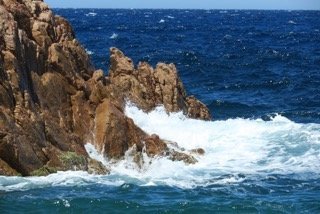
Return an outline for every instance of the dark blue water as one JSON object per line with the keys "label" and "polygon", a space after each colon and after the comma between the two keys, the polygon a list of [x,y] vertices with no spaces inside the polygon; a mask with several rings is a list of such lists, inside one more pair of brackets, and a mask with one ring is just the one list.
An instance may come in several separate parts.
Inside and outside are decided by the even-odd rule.
{"label": "dark blue water", "polygon": [[[235,167],[228,172],[214,174],[215,170],[208,167],[196,173],[205,175],[203,183],[196,175],[190,183],[198,184],[191,187],[175,184],[184,178],[172,176],[176,183],[171,185],[168,181],[154,185],[146,185],[142,178],[126,176],[120,173],[107,177],[94,177],[62,175],[55,177],[28,180],[0,177],[0,213],[9,213],[26,211],[44,213],[48,212],[83,213],[141,213],[145,212],[158,213],[320,213],[320,74],[320,11],[273,11],[165,10],[115,10],[55,9],[56,13],[65,17],[72,23],[78,39],[89,52],[96,68],[101,68],[108,72],[109,60],[109,47],[116,46],[135,61],[146,61],[153,65],[160,61],[176,64],[183,82],[189,94],[193,94],[210,107],[214,119],[227,122],[220,122],[232,133],[230,129],[244,125],[248,132],[255,131],[251,124],[258,125],[278,114],[290,120],[263,124],[264,131],[257,138],[256,143],[266,142],[265,150],[270,149],[269,159],[275,160],[282,155],[278,163],[267,160],[255,163],[255,158],[250,163],[257,168],[251,173],[234,173],[242,168],[235,163]],[[246,139],[254,142],[255,136],[248,135]],[[271,147],[273,142],[286,146]],[[238,149],[243,149],[243,144],[238,144]],[[258,168],[264,166],[269,163],[265,170]],[[280,128],[282,123],[285,128],[277,132]],[[211,181],[207,175],[213,173]],[[240,142],[243,136],[238,133]],[[62,176],[67,178],[55,181]],[[265,151],[258,150],[259,155]],[[296,172],[292,166],[297,166]],[[232,120],[226,119],[243,118]]]}
{"label": "dark blue water", "polygon": [[[108,72],[108,48],[114,45],[122,50],[136,62],[145,60],[153,65],[160,61],[175,63],[179,70],[182,79],[189,93],[194,94],[209,106],[216,119],[226,119],[232,117],[260,117],[274,113],[279,113],[297,122],[320,122],[320,11],[245,11],[163,10],[55,10],[59,14],[69,19],[72,24],[79,39],[86,48],[93,52],[92,59],[97,68],[101,68]],[[118,35],[116,39],[109,39],[114,33]],[[95,12],[97,16],[91,16],[90,12]]]}

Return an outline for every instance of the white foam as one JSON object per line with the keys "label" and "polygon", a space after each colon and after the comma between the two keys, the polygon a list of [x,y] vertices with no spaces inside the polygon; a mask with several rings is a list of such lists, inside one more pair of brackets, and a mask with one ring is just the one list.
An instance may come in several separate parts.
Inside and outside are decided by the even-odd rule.
{"label": "white foam", "polygon": [[143,154],[144,163],[141,168],[134,164],[130,149],[123,160],[112,164],[96,151],[93,145],[89,144],[85,146],[90,157],[98,160],[111,167],[111,174],[107,176],[91,175],[85,172],[60,172],[44,177],[31,177],[25,178],[0,176],[0,191],[11,191],[56,186],[75,186],[95,183],[118,186],[127,183],[146,186],[163,185],[174,186],[182,188],[192,188],[198,186],[204,186],[212,184],[226,185],[232,183],[242,182],[247,179],[254,179],[260,176],[264,177],[274,174],[288,174],[308,179],[310,175],[320,178],[320,124],[298,124],[278,114],[269,121],[237,118],[223,121],[205,121],[190,119],[184,116],[181,112],[168,114],[163,107],[158,107],[148,114],[129,104],[125,108],[126,115],[133,119],[137,125],[149,134],[157,134],[164,139],[176,142],[180,146],[188,150],[202,147],[206,153],[202,156],[196,156],[198,163],[191,165],[187,165],[182,162],[173,162],[165,158],[150,159],[147,155]]}
{"label": "white foam", "polygon": [[171,19],[175,19],[175,17],[169,15],[165,17],[167,17],[167,18]]}
{"label": "white foam", "polygon": [[114,39],[118,38],[118,34],[114,33],[110,36],[110,39]]}
{"label": "white foam", "polygon": [[88,16],[92,16],[93,17],[97,15],[98,14],[94,12],[90,12],[84,15]]}
{"label": "white foam", "polygon": [[85,146],[85,148],[90,158],[94,159],[98,161],[102,162],[103,165],[108,166],[108,162],[107,157],[104,157],[103,154],[99,153],[96,149],[93,144],[89,143],[88,142]]}
{"label": "white foam", "polygon": [[[194,173],[193,168],[204,173],[222,174],[235,173],[255,174],[264,173],[289,173],[312,172],[319,172],[320,168],[319,162],[320,158],[320,124],[297,124],[282,116],[277,115],[270,121],[243,119],[232,119],[224,121],[218,121],[208,122],[186,118],[182,113],[167,114],[163,107],[158,107],[154,111],[147,114],[135,107],[128,105],[126,108],[126,114],[133,119],[136,124],[149,134],[155,133],[167,140],[177,142],[179,146],[189,149],[203,148],[207,153],[202,157],[198,157],[199,163],[193,166],[183,166],[173,167],[177,170],[186,169],[189,175]],[[172,163],[165,166],[174,165],[177,163]]]}
{"label": "white foam", "polygon": [[47,176],[33,177],[10,177],[0,176],[0,191],[23,191],[31,189],[39,188],[65,186],[79,186],[91,184],[95,183],[107,185],[115,185],[117,186],[122,184],[125,182],[110,178],[106,179],[107,176],[91,175],[86,172],[80,171],[67,171],[65,172],[58,172],[54,174],[51,174]]}
{"label": "white foam", "polygon": [[87,49],[85,49],[86,53],[89,55],[93,55],[94,53],[94,52]]}
{"label": "white foam", "polygon": [[161,23],[165,23],[165,21],[166,20],[162,19],[158,22]]}
{"label": "white foam", "polygon": [[297,23],[292,20],[289,20],[288,23],[291,24],[295,24]]}

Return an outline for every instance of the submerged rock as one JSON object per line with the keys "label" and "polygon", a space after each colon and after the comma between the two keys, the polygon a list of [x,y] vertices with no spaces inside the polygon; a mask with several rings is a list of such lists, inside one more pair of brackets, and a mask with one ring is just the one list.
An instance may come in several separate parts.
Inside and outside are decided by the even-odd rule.
{"label": "submerged rock", "polygon": [[174,160],[181,160],[190,163],[194,163],[192,156],[188,154],[179,154],[174,150],[169,150],[166,142],[156,135],[149,135],[136,126],[133,121],[124,114],[124,108],[128,100],[145,111],[150,111],[159,105],[164,105],[168,112],[182,111],[190,117],[199,119],[210,120],[210,114],[208,108],[194,97],[187,97],[182,83],[178,76],[177,68],[172,64],[159,63],[155,69],[146,63],[140,62],[136,69],[131,59],[127,57],[119,50],[115,48],[110,48],[110,68],[109,75],[105,76],[103,71],[94,69],[84,48],[79,44],[69,23],[61,17],[55,16],[43,1],[23,0],[0,0],[0,175],[44,175],[61,170],[85,170],[92,173],[105,174],[109,172],[101,163],[90,159],[84,147],[87,142],[92,142],[100,152],[111,159],[118,160],[122,158],[128,149],[135,146],[138,153],[146,152],[149,157],[162,156],[167,156]]}

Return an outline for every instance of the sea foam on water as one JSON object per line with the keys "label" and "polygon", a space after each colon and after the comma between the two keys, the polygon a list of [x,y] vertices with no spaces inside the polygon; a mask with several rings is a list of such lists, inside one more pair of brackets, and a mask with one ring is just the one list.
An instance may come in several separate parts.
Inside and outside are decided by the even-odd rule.
{"label": "sea foam on water", "polygon": [[280,115],[276,115],[269,122],[261,119],[244,119],[240,118],[221,121],[204,121],[187,118],[182,112],[168,114],[162,106],[149,113],[144,112],[133,105],[129,103],[125,109],[126,115],[134,120],[137,125],[149,134],[158,134],[163,139],[175,142],[187,150],[201,148],[205,149],[205,154],[196,156],[198,163],[189,166],[182,162],[173,162],[165,157],[151,158],[143,153],[144,165],[139,168],[133,161],[129,151],[123,160],[112,164],[89,143],[85,147],[90,157],[99,161],[111,168],[111,174],[106,176],[90,175],[86,172],[60,172],[44,177],[8,177],[0,176],[0,191],[7,191],[24,190],[54,186],[72,186],[87,185],[95,183],[106,185],[114,185],[118,186],[128,183],[144,186],[163,185],[174,186],[182,188],[191,188],[215,184],[223,185],[243,181],[247,178],[252,179],[276,174],[283,175],[291,174],[303,179],[307,176],[313,175],[318,178],[320,154],[320,124],[298,124]]}
{"label": "sea foam on water", "polygon": [[136,124],[145,131],[150,134],[154,133],[166,140],[177,142],[179,146],[189,150],[199,148],[203,148],[206,152],[204,156],[197,157],[199,162],[193,166],[185,166],[186,170],[192,169],[215,172],[212,174],[237,173],[257,174],[262,173],[281,173],[317,172],[320,168],[319,164],[317,164],[320,159],[320,125],[311,123],[307,124],[298,124],[278,114],[269,121],[264,121],[261,119],[244,119],[240,118],[223,121],[205,121],[190,119],[184,116],[181,112],[168,114],[163,107],[158,107],[153,111],[148,114],[131,105],[127,105],[126,110],[126,115],[133,119]]}

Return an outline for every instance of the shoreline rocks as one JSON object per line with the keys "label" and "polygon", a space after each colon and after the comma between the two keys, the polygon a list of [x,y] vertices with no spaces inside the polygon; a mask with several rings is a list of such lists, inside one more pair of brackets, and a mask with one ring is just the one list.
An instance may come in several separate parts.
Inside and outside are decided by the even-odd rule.
{"label": "shoreline rocks", "polygon": [[130,148],[135,148],[138,155],[145,151],[149,157],[162,156],[188,163],[195,162],[191,153],[185,153],[168,147],[167,143],[158,135],[149,135],[135,125],[133,121],[124,114],[124,108],[127,100],[147,112],[152,110],[159,105],[163,105],[168,112],[182,111],[191,118],[210,120],[211,116],[207,107],[193,96],[187,97],[176,68],[173,64],[160,63],[154,68],[144,62],[139,63],[136,69],[131,59],[127,57],[119,50],[115,48],[110,48],[110,68],[109,75],[105,76],[103,70],[95,70],[87,53],[75,38],[73,30],[69,23],[63,18],[54,14],[43,1],[23,0],[0,0],[0,175],[20,175],[24,176],[49,174],[61,170],[85,170],[92,173],[106,174],[110,172],[101,163],[90,158],[83,146],[88,142],[94,144],[97,149],[110,159],[120,160]]}

